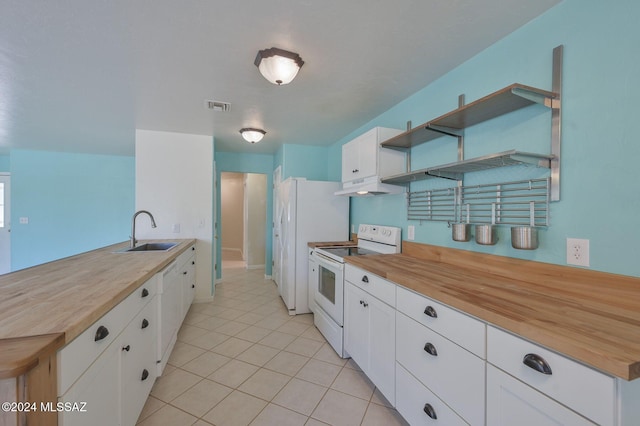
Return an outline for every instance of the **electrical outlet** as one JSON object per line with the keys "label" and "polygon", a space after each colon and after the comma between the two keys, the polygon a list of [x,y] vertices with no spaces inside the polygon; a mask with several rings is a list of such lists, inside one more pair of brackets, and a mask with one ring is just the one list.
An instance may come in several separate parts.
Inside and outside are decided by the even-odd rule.
{"label": "electrical outlet", "polygon": [[407,235],[407,239],[410,240],[414,240],[415,238],[415,227],[414,225],[410,225],[408,226]]}
{"label": "electrical outlet", "polygon": [[567,264],[572,265],[588,267],[590,266],[589,251],[589,240],[583,239],[567,238]]}

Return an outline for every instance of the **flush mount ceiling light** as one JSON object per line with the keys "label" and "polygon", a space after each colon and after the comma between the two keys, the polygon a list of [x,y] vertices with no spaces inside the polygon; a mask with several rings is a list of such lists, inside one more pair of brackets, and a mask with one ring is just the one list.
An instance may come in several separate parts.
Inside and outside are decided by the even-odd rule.
{"label": "flush mount ceiling light", "polygon": [[239,131],[243,138],[247,141],[253,144],[260,142],[266,133],[267,132],[261,129],[251,128],[244,128]]}
{"label": "flush mount ceiling light", "polygon": [[259,51],[255,59],[254,63],[265,78],[273,84],[282,85],[290,83],[296,76],[304,62],[298,54],[277,48],[273,47],[272,48]]}

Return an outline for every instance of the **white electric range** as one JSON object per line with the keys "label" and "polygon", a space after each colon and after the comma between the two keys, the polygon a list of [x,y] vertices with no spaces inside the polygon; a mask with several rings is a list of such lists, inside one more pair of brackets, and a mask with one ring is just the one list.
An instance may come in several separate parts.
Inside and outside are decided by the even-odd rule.
{"label": "white electric range", "polygon": [[385,226],[361,224],[358,230],[358,241],[357,246],[321,247],[314,250],[312,255],[317,265],[316,272],[317,276],[310,282],[317,283],[313,289],[315,306],[314,315],[314,323],[340,357],[345,358],[349,356],[344,350],[344,335],[343,331],[344,319],[344,258],[350,256],[373,254],[392,254],[401,252],[401,228]]}

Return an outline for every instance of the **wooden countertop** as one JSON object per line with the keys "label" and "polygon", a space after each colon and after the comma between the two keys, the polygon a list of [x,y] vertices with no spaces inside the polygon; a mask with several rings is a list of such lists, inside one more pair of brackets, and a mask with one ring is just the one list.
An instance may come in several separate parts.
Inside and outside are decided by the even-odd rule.
{"label": "wooden countertop", "polygon": [[346,262],[366,270],[412,290],[446,304],[614,376],[627,380],[640,378],[640,278],[612,274],[582,269],[407,242],[403,242],[403,254],[355,256],[345,258]]}
{"label": "wooden countertop", "polygon": [[151,252],[117,253],[116,251],[127,247],[128,241],[0,276],[0,379],[18,376],[33,367],[39,356],[62,347],[79,335],[93,323],[123,300],[137,288],[169,264],[196,241],[192,239],[175,240],[181,244],[165,252]]}

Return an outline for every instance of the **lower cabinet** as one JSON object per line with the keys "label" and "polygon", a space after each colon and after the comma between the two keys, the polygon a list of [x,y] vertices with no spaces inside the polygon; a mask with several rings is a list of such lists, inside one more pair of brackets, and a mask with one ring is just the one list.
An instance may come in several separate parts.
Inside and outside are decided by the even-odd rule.
{"label": "lower cabinet", "polygon": [[193,299],[195,288],[195,256],[191,249],[178,257],[184,259],[180,264],[174,261],[101,318],[84,332],[58,352],[58,402],[71,409],[58,410],[58,425],[63,426],[111,426],[115,425],[130,426],[135,425],[155,381],[162,371],[158,366],[165,365],[176,339],[176,335]]}
{"label": "lower cabinet", "polygon": [[345,348],[352,358],[391,404],[395,404],[396,397],[395,392],[395,309],[351,283],[346,281],[345,286],[344,320],[345,342]]}
{"label": "lower cabinet", "polygon": [[[465,426],[469,425],[447,405],[402,366],[401,364],[397,364],[396,375],[396,409],[410,425],[430,425]],[[511,426],[520,424],[516,422],[511,424]]]}
{"label": "lower cabinet", "polygon": [[496,426],[510,426],[514,425],[525,426],[540,426],[565,425],[569,426],[596,425],[557,402],[493,366],[489,365],[487,369],[487,425]]}
{"label": "lower cabinet", "polygon": [[69,389],[64,395],[58,398],[58,403],[71,404],[80,404],[79,410],[62,411],[58,413],[58,426],[111,426],[120,424],[120,378],[118,374],[120,361],[120,348],[116,341],[110,345],[80,377]]}

